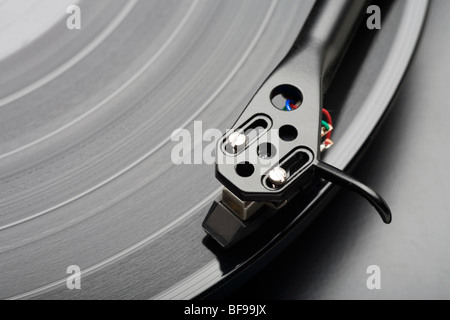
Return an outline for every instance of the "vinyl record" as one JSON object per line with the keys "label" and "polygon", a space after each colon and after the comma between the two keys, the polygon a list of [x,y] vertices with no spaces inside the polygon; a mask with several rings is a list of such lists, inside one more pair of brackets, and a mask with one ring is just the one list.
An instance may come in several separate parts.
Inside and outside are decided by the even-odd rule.
{"label": "vinyl record", "polygon": [[[79,299],[183,299],[217,294],[229,284],[240,282],[272,258],[312,220],[333,193],[330,185],[324,184],[282,210],[285,219],[230,251],[223,250],[204,234],[201,223],[213,201],[220,194],[221,186],[214,178],[214,166],[210,164],[177,165],[171,161],[171,153],[176,142],[170,140],[174,131],[184,127],[192,133],[194,148],[203,142],[195,140],[194,121],[201,121],[202,129],[217,128],[223,132],[232,125],[257,89],[288,51],[301,29],[315,1],[265,0],[244,1],[176,0],[142,1],[79,1],[82,28],[73,31],[66,27],[68,2],[58,1],[17,3],[9,0],[0,4],[3,25],[0,36],[7,44],[0,52],[0,268],[0,298]],[[384,15],[382,31],[373,31],[362,25],[324,99],[335,118],[334,147],[326,154],[326,160],[337,167],[348,168],[354,163],[383,117],[403,77],[417,42],[427,8],[427,1],[380,1]],[[73,265],[80,267],[82,290],[69,290],[66,286],[68,267]]]}

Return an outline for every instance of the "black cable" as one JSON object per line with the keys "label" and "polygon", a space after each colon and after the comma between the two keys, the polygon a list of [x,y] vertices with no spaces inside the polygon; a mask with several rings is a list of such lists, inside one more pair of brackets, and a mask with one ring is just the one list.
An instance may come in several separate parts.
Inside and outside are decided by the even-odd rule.
{"label": "black cable", "polygon": [[357,193],[369,201],[373,207],[377,210],[382,219],[386,224],[390,224],[392,220],[392,216],[391,211],[389,207],[383,198],[376,192],[369,187],[358,181],[341,170],[323,162],[319,161],[316,165],[316,174],[320,177],[328,181]]}

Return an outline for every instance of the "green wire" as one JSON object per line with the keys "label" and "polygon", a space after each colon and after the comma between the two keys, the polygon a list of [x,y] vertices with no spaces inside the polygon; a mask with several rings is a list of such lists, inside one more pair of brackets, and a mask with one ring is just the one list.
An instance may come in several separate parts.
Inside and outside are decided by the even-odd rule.
{"label": "green wire", "polygon": [[329,125],[326,121],[322,120],[322,126],[324,126],[328,132],[329,129],[330,131],[330,126]]}

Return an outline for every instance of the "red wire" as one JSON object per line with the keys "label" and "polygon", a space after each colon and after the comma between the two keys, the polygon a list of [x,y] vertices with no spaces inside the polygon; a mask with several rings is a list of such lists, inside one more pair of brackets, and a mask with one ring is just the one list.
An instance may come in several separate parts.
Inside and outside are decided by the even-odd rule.
{"label": "red wire", "polygon": [[327,110],[323,108],[322,110],[323,116],[324,114],[327,119],[327,121],[331,126],[332,124],[332,119],[330,114]]}
{"label": "red wire", "polygon": [[[324,107],[322,110],[323,115],[326,117],[327,121],[331,127],[332,125],[332,119],[330,114]],[[327,134],[326,138],[329,139],[331,138],[331,131]]]}

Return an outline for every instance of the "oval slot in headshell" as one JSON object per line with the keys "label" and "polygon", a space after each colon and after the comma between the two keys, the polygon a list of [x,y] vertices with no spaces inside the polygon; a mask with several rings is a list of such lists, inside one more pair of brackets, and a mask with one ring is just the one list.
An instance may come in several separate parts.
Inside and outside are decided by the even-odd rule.
{"label": "oval slot in headshell", "polygon": [[[278,167],[282,168],[286,175],[285,182],[282,184],[277,183],[277,184],[272,183],[269,178],[269,174],[266,174],[263,179],[263,184],[268,188],[273,190],[282,188],[286,185],[307,167],[312,163],[313,157],[312,153],[306,149],[303,148],[295,150],[284,159]],[[272,170],[276,168],[275,166]]]}
{"label": "oval slot in headshell", "polygon": [[264,115],[257,115],[251,119],[238,128],[226,135],[226,136],[222,142],[222,149],[226,154],[235,156],[241,152],[254,142],[265,133],[269,130],[272,125],[270,118]]}

